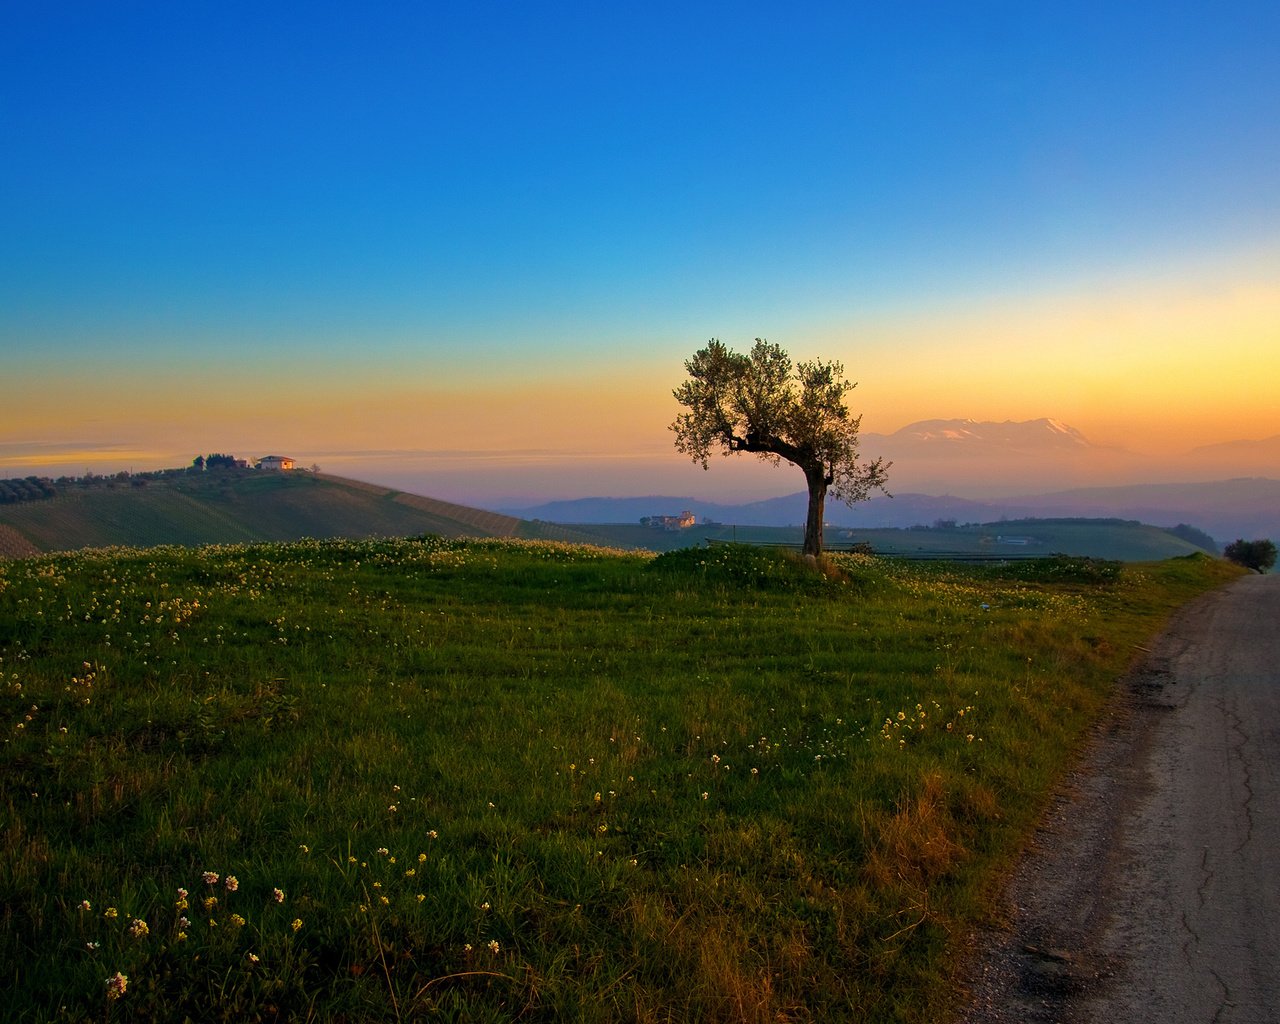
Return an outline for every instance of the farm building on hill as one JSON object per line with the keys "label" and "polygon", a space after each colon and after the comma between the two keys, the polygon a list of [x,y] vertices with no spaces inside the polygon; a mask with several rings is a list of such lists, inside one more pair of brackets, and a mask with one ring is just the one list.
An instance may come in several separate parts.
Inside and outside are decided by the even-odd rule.
{"label": "farm building on hill", "polygon": [[641,525],[656,529],[674,532],[694,526],[696,522],[696,517],[692,512],[685,510],[679,516],[669,515],[659,515],[642,517],[640,521]]}
{"label": "farm building on hill", "polygon": [[261,458],[258,462],[258,469],[277,470],[292,470],[296,467],[294,458],[273,455],[269,455]]}

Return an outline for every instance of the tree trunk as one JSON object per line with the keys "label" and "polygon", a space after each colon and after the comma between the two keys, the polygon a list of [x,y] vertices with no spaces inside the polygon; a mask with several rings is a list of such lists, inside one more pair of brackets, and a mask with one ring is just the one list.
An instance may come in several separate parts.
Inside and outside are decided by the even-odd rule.
{"label": "tree trunk", "polygon": [[817,473],[806,471],[806,477],[808,485],[808,506],[803,547],[803,554],[817,556],[823,552],[823,536],[825,497],[828,486],[824,470],[819,469]]}

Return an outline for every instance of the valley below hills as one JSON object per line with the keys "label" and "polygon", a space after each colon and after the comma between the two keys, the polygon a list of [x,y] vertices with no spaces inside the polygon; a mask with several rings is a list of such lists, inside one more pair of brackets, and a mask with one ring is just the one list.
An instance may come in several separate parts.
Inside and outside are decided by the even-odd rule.
{"label": "valley below hills", "polygon": [[[1233,540],[1280,536],[1280,480],[1267,478],[1242,478],[1204,482],[1092,487],[985,500],[918,493],[877,496],[851,507],[829,500],[825,509],[828,526],[849,529],[903,529],[945,522],[964,524],[1051,518],[1116,518],[1166,527],[1188,524],[1210,535],[1221,545]],[[657,495],[622,498],[596,497],[557,501],[501,511],[512,516],[561,524],[637,523],[641,518],[692,512],[698,521],[741,526],[799,526],[804,520],[808,500],[802,490],[787,495],[755,502],[732,504],[705,501],[689,496]]]}
{"label": "valley below hills", "polygon": [[[588,497],[486,508],[433,498],[430,476],[393,486],[315,472],[219,468],[202,472],[186,468],[145,473],[53,479],[30,477],[0,482],[0,559],[95,547],[253,543],[307,539],[435,536],[547,540],[656,551],[722,542],[798,545],[808,503],[803,490],[751,502],[729,503],[676,494]],[[921,421],[893,435],[903,447],[890,478],[893,497],[880,495],[850,507],[829,498],[826,507],[828,546],[866,545],[878,553],[911,557],[1028,557],[1057,553],[1133,561],[1169,558],[1201,550],[1217,552],[1234,539],[1280,538],[1280,473],[1171,483],[1150,482],[1026,491],[1011,497],[977,498],[910,487],[926,457],[952,452],[958,465],[971,470],[989,460],[1016,466],[1020,460],[1043,467],[1097,447],[1067,425],[1048,419],[1019,423],[987,424],[966,420]],[[864,434],[864,449],[875,454],[886,438]],[[779,483],[799,482],[782,467]]]}
{"label": "valley below hills", "polygon": [[[893,497],[877,495],[851,508],[828,498],[825,517],[831,527],[850,529],[902,529],[943,522],[986,523],[1033,518],[1116,518],[1167,527],[1185,524],[1203,531],[1220,543],[1280,535],[1280,436],[1186,448],[1173,455],[1155,456],[1092,441],[1081,431],[1059,420],[1045,417],[1025,421],[921,420],[888,434],[864,432],[859,439],[862,458],[890,461],[889,489]],[[701,522],[777,527],[803,524],[808,503],[803,490],[777,497],[733,504],[664,493],[622,498],[595,497],[502,507],[508,515],[559,523],[632,523],[646,517],[692,512]]]}

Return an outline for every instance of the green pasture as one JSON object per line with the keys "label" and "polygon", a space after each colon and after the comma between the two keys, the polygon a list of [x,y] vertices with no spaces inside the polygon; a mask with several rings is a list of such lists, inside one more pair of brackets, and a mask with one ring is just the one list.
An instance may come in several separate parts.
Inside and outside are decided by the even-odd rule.
{"label": "green pasture", "polygon": [[[991,560],[1046,557],[1059,554],[1125,561],[1152,561],[1184,556],[1202,550],[1165,529],[1137,522],[1102,519],[1046,519],[941,528],[877,529],[827,527],[826,542],[832,551],[868,544],[875,553],[893,557],[930,558],[976,558]],[[663,531],[636,524],[582,524],[571,528],[596,538],[599,543],[660,551],[711,544],[736,543],[799,547],[804,536],[802,527],[699,525],[677,531]]]}
{"label": "green pasture", "polygon": [[971,568],[833,555],[814,567],[776,550],[727,546],[651,555],[540,541],[413,539],[96,550],[0,563],[0,977],[12,1021],[940,1021],[957,1007],[956,967],[972,929],[991,920],[997,891],[1082,736],[1120,676],[1173,608],[1238,571],[1204,555],[1134,566],[1072,558]]}

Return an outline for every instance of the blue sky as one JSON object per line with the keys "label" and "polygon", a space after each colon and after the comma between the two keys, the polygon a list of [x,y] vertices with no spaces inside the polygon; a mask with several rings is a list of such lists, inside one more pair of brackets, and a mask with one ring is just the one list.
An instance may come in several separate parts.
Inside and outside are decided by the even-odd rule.
{"label": "blue sky", "polygon": [[[1084,402],[1088,370],[1046,371],[1035,395],[1011,378],[1004,407],[987,370],[934,357],[947,337],[1001,336],[994,359],[1040,360],[1073,340],[1037,335],[1046,322],[1083,323],[1105,306],[1107,335],[1079,339],[1092,360],[1110,347],[1188,353],[1144,409],[1196,405],[1193,347],[1237,364],[1269,349],[1280,255],[1280,6],[1273,4],[608,4],[12,4],[0,18],[0,325],[10,390],[28,397],[0,417],[0,458],[17,473],[53,447],[77,466],[97,444],[141,462],[237,446],[346,460],[345,451],[544,453],[513,474],[513,493],[581,491],[582,454],[652,456],[646,490],[667,479],[698,483],[669,451],[670,390],[682,377],[681,361],[712,336],[743,346],[763,334],[799,355],[843,358],[867,402],[866,428],[888,432],[924,415],[1056,416],[1116,443],[1158,434],[1154,425],[1117,416],[1111,391]],[[1254,370],[1216,383],[1247,415],[1207,405],[1182,427],[1208,441],[1280,433]],[[1194,296],[1211,337],[1161,339],[1162,316]],[[487,461],[441,497],[490,498]],[[175,404],[173,390],[211,373],[222,379]],[[30,397],[43,392],[74,400],[54,418]],[[355,460],[333,465],[369,479],[390,468]],[[432,494],[429,465],[416,489]]]}

